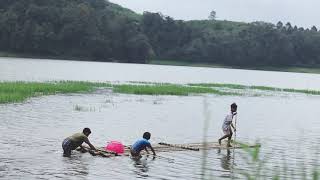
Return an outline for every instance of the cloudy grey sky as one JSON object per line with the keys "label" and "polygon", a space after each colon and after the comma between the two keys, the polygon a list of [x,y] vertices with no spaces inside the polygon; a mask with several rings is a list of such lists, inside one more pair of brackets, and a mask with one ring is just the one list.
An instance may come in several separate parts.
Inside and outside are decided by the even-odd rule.
{"label": "cloudy grey sky", "polygon": [[280,20],[285,23],[290,21],[292,25],[296,25],[304,27],[311,27],[315,24],[319,29],[320,25],[320,0],[109,0],[112,2],[119,4],[136,12],[141,13],[144,11],[159,12],[165,15],[171,16],[175,19],[191,20],[192,19],[207,19],[207,18],[212,9],[217,12],[217,19],[248,22],[257,21],[263,21],[275,23]]}

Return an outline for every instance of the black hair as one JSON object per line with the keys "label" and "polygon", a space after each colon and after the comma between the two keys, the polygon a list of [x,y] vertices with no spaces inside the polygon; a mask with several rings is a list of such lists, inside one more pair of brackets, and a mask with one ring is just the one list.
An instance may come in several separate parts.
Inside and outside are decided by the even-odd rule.
{"label": "black hair", "polygon": [[231,106],[232,109],[237,109],[237,104],[236,103],[232,103]]}
{"label": "black hair", "polygon": [[83,131],[84,134],[88,134],[86,133],[91,134],[91,130],[88,128],[84,128]]}
{"label": "black hair", "polygon": [[143,138],[148,140],[149,138],[150,140],[151,134],[149,132],[145,132],[143,135]]}

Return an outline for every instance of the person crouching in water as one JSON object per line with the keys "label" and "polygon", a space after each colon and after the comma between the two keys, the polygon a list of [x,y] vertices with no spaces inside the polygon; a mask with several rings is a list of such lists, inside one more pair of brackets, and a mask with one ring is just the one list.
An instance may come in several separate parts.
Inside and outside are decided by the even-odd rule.
{"label": "person crouching in water", "polygon": [[96,151],[96,149],[90,142],[88,138],[88,137],[91,133],[91,130],[88,128],[84,128],[82,133],[78,133],[74,134],[71,136],[65,139],[62,144],[63,152],[64,150],[63,155],[65,157],[70,157],[71,155],[71,151],[76,149],[77,147],[81,147],[82,151],[83,150],[85,149],[82,147],[83,142],[84,142],[89,145],[92,150]]}
{"label": "person crouching in water", "polygon": [[131,146],[130,150],[131,156],[135,158],[139,158],[141,157],[140,153],[143,149],[144,150],[149,154],[148,150],[146,149],[149,148],[150,148],[153,153],[154,156],[156,156],[156,154],[153,148],[148,140],[150,139],[151,135],[149,132],[146,132],[143,134],[143,138],[138,140]]}
{"label": "person crouching in water", "polygon": [[227,146],[230,147],[232,147],[230,143],[231,143],[231,139],[233,134],[231,127],[232,127],[235,132],[236,130],[232,122],[233,118],[237,113],[237,107],[236,103],[232,103],[234,104],[231,104],[231,113],[226,116],[223,123],[222,129],[225,135],[218,140],[218,141],[221,146],[221,141],[226,138],[228,138],[228,142]]}

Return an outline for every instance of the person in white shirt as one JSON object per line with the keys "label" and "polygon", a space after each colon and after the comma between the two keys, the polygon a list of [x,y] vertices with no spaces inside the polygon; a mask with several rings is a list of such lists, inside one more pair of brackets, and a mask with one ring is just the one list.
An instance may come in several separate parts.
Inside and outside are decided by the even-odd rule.
{"label": "person in white shirt", "polygon": [[221,137],[218,141],[221,146],[221,141],[226,138],[228,138],[228,142],[227,146],[230,147],[232,147],[230,143],[231,143],[231,141],[233,133],[231,127],[232,127],[235,132],[236,130],[232,122],[233,118],[237,113],[237,107],[236,103],[232,103],[234,104],[231,104],[231,113],[226,116],[223,123],[222,128],[223,131],[225,135]]}

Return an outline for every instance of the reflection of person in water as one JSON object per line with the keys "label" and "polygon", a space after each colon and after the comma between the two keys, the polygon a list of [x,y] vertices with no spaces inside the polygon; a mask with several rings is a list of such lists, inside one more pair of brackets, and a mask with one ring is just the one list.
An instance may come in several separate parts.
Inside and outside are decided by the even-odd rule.
{"label": "reflection of person in water", "polygon": [[231,158],[231,152],[228,148],[227,150],[227,154],[225,155],[226,154],[221,154],[221,150],[219,147],[218,152],[218,154],[220,154],[223,156],[220,158],[221,162],[221,167],[226,170],[230,170],[231,168],[231,160],[230,162]]}
{"label": "reflection of person in water", "polygon": [[138,159],[134,158],[132,159],[134,163],[133,165],[134,167],[133,171],[139,176],[137,177],[146,177],[148,176],[149,166],[148,164],[152,161],[156,159],[155,158],[151,158],[151,161],[148,161],[149,156],[147,155],[143,157],[146,157],[144,158],[140,158]]}

